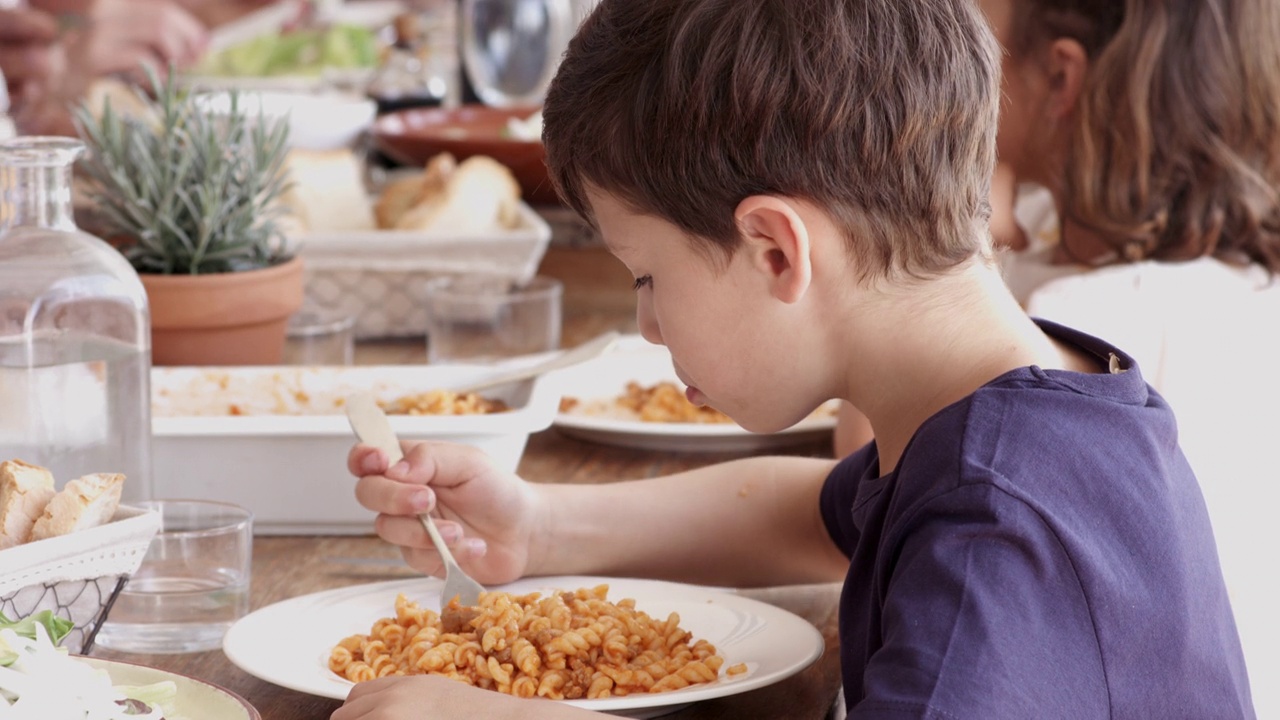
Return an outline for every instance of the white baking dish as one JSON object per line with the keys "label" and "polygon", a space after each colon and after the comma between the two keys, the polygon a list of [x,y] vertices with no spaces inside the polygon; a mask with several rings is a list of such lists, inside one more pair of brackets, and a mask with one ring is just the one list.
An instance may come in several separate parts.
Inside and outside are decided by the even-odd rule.
{"label": "white baking dish", "polygon": [[[354,479],[346,471],[346,456],[356,441],[338,401],[356,388],[372,392],[380,401],[451,386],[490,375],[495,369],[475,366],[364,366],[334,367],[153,368],[152,380],[153,402],[153,473],[157,498],[200,498],[231,502],[254,511],[257,534],[362,534],[372,532],[373,515],[354,500]],[[390,416],[392,426],[403,440],[444,440],[473,445],[489,454],[498,468],[514,472],[530,434],[549,427],[558,408],[559,396],[555,386],[540,378],[496,388],[481,394],[506,402],[513,409],[498,414],[451,416]],[[251,414],[234,415],[229,412],[232,404]]]}

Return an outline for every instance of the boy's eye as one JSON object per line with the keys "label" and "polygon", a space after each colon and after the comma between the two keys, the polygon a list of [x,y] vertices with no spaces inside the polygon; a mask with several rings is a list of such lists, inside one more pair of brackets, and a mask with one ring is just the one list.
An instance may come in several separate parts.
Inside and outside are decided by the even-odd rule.
{"label": "boy's eye", "polygon": [[636,279],[633,285],[633,290],[638,291],[643,287],[652,285],[652,279],[651,275],[645,275]]}

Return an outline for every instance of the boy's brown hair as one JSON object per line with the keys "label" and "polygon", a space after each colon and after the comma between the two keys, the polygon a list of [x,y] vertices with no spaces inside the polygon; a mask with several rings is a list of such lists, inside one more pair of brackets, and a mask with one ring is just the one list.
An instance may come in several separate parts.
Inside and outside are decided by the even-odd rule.
{"label": "boy's brown hair", "polygon": [[[1210,255],[1229,262],[1261,264],[1274,274],[1280,273],[1280,3],[1275,0],[1028,0],[1016,4],[1012,54],[1018,58],[1044,43],[1063,37],[1078,40],[1088,53],[1090,64],[1076,114],[1063,184],[1066,218],[1101,235],[1120,261],[1154,260],[1179,261]],[[1062,247],[1071,252],[1071,235],[1065,233]]]}
{"label": "boy's brown hair", "polygon": [[973,0],[602,0],[571,42],[544,104],[544,139],[551,176],[564,200],[587,219],[592,215],[584,189],[590,185],[684,230],[702,247],[719,248],[727,258],[740,242],[733,214],[740,200],[761,193],[811,201],[828,212],[842,227],[864,278],[900,271],[925,276],[951,267],[987,248],[988,191],[994,162],[1000,64],[998,45]]}

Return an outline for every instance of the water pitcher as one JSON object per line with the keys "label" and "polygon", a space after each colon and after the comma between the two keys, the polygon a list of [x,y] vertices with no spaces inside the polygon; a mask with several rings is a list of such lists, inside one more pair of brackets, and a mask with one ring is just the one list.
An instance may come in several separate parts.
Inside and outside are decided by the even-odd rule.
{"label": "water pitcher", "polygon": [[15,458],[50,468],[59,482],[97,471],[125,473],[125,500],[148,499],[152,493],[150,458],[150,334],[147,296],[137,274],[119,250],[77,228],[72,215],[72,166],[84,145],[70,138],[21,137],[0,143],[0,460]]}

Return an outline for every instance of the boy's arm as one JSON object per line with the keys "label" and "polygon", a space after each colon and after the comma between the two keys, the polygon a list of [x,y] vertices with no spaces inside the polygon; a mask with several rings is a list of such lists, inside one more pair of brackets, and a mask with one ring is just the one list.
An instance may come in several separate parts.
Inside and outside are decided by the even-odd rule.
{"label": "boy's arm", "polygon": [[597,485],[534,485],[541,498],[543,535],[532,540],[530,574],[604,574],[658,578],[735,586],[752,586],[837,581],[843,579],[849,562],[832,541],[820,514],[819,499],[823,484],[835,465],[834,461],[792,457],[759,457],[724,463],[656,479]]}

